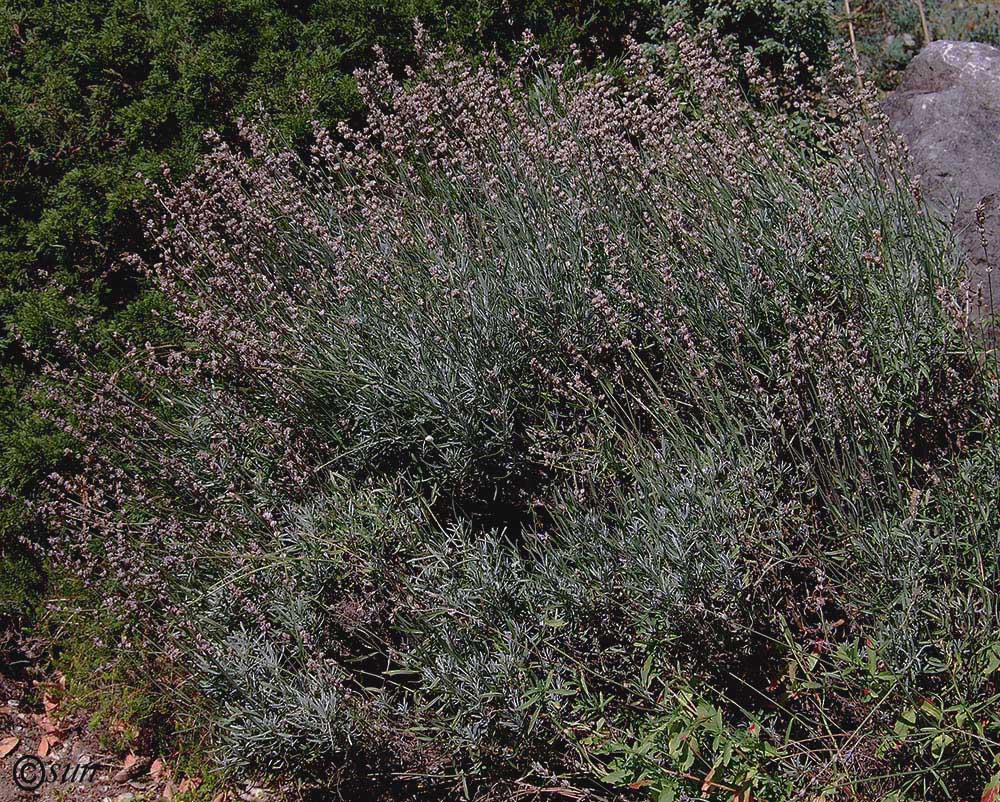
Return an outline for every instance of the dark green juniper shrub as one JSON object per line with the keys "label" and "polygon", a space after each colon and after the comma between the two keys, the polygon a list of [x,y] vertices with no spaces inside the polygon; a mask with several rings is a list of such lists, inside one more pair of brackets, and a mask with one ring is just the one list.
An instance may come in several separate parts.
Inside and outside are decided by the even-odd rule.
{"label": "dark green juniper shrub", "polygon": [[333,138],[319,127],[307,162],[250,125],[238,150],[217,140],[195,174],[161,194],[163,218],[149,222],[159,256],[147,268],[168,301],[176,338],[123,344],[122,369],[110,370],[67,342],[80,368],[49,371],[63,388],[61,426],[79,444],[80,473],[52,478],[62,494],[47,512],[63,527],[57,557],[103,593],[140,643],[189,674],[177,695],[210,728],[220,766],[239,773],[279,772],[371,790],[376,777],[399,794],[620,799],[973,798],[997,772],[999,501],[991,486],[999,449],[995,365],[976,345],[960,259],[943,227],[924,211],[871,97],[850,94],[853,78],[834,62],[822,105],[680,35],[669,49],[630,47],[614,70],[546,62],[532,50],[509,69],[429,54],[425,72],[400,85],[383,63],[362,78],[369,125]]}
{"label": "dark green juniper shrub", "polygon": [[833,35],[829,0],[676,0],[663,4],[665,19],[682,21],[712,32],[726,42],[735,45],[742,50],[753,50],[759,58],[771,67],[780,69],[786,63],[798,63],[803,55],[812,64],[826,64]]}

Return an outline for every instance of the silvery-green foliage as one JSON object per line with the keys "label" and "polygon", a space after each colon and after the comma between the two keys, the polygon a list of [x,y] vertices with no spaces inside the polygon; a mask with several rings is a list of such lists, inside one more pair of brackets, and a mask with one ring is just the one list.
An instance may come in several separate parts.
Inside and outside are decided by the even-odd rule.
{"label": "silvery-green foliage", "polygon": [[[401,85],[382,64],[366,77],[369,126],[335,140],[320,130],[309,163],[245,128],[249,154],[217,142],[198,173],[166,197],[155,275],[188,342],[135,350],[128,380],[85,369],[67,427],[84,442],[81,475],[61,480],[65,554],[101,576],[151,639],[161,626],[184,635],[173,649],[210,709],[223,762],[243,770],[372,764],[472,793],[566,782],[577,791],[685,775],[692,767],[751,792],[873,777],[895,747],[889,705],[902,708],[935,687],[985,706],[996,688],[981,659],[996,621],[996,506],[983,500],[996,441],[992,369],[973,336],[961,261],[943,227],[929,216],[869,95],[852,96],[853,76],[834,65],[826,100],[779,88],[747,63],[740,69],[682,36],[672,49],[631,48],[615,69],[524,62],[505,71],[433,55],[426,75]],[[698,755],[679,749],[676,728],[712,729]],[[965,755],[978,782],[992,753],[971,735]],[[629,766],[601,770],[607,753],[625,753]],[[841,749],[845,731],[872,753]]]}
{"label": "silvery-green foliage", "polygon": [[199,689],[211,711],[218,755],[223,767],[236,770],[296,772],[308,773],[315,766],[334,760],[349,750],[366,723],[347,697],[344,672],[336,665],[310,656],[301,643],[284,643],[287,632],[276,628],[273,632],[250,631],[240,628],[195,651],[194,668],[200,678]]}
{"label": "silvery-green foliage", "polygon": [[352,489],[343,476],[331,476],[324,491],[292,509],[283,524],[264,534],[243,553],[217,554],[214,559],[226,568],[202,579],[185,603],[185,628],[194,637],[181,639],[178,648],[192,664],[199,690],[212,717],[216,752],[223,766],[240,771],[278,771],[309,774],[356,751],[357,742],[382,737],[380,730],[394,707],[376,688],[368,688],[342,664],[346,656],[383,647],[385,630],[393,623],[386,616],[399,579],[397,559],[413,546],[413,531],[421,516],[414,509],[401,509],[387,488]]}

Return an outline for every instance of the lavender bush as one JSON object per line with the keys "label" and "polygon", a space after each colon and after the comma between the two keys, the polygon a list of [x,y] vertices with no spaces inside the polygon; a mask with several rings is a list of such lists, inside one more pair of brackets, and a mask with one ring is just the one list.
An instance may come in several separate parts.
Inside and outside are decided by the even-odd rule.
{"label": "lavender bush", "polygon": [[209,720],[220,765],[234,771],[320,777],[369,792],[376,777],[403,793],[512,797],[788,799],[968,797],[983,790],[997,766],[997,499],[989,492],[998,449],[995,374],[973,331],[975,289],[963,286],[961,261],[943,227],[927,215],[873,103],[835,61],[820,100],[681,37],[662,48],[630,47],[622,61],[588,70],[527,55],[520,63],[472,66],[430,52],[426,72],[397,83],[383,65],[363,77],[368,127],[316,133],[313,157],[303,162],[258,126],[245,126],[241,149],[219,143],[194,176],[162,193],[163,218],[149,223],[161,260],[146,267],[174,308],[162,343],[123,343],[129,367],[110,376],[79,347],[79,370],[61,372],[62,425],[80,442],[79,473],[54,478],[63,495],[47,512],[63,524],[62,561],[101,590],[145,648],[160,651],[190,678],[178,694]]}

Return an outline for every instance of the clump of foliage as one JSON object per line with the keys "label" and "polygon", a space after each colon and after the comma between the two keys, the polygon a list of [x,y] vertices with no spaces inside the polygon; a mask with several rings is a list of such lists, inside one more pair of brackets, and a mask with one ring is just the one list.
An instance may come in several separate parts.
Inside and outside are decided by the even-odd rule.
{"label": "clump of foliage", "polygon": [[305,162],[260,127],[244,127],[241,148],[216,139],[196,173],[161,194],[164,218],[149,222],[158,257],[146,266],[166,300],[161,341],[120,341],[121,359],[95,358],[79,340],[64,342],[78,369],[51,367],[62,430],[78,444],[81,471],[53,478],[62,495],[47,511],[62,528],[57,557],[103,594],[132,640],[187,676],[174,690],[210,726],[219,764],[235,772],[279,772],[372,788],[373,777],[428,796],[456,791],[478,797],[817,799],[848,792],[870,799],[972,798],[997,780],[999,500],[991,490],[999,452],[995,366],[976,346],[958,256],[944,230],[922,207],[870,98],[850,96],[851,76],[834,64],[823,104],[680,36],[669,48],[630,47],[614,70],[547,62],[531,49],[511,68],[430,54],[425,72],[401,85],[384,63],[364,76],[368,125],[333,138],[320,127]]}
{"label": "clump of foliage", "polygon": [[799,63],[803,56],[810,64],[827,65],[833,31],[829,0],[674,0],[663,4],[663,16],[669,23],[682,21],[718,36],[724,41],[741,50],[751,50],[772,69],[780,68],[787,63]]}
{"label": "clump of foliage", "polygon": [[573,40],[613,49],[628,30],[641,38],[657,35],[664,16],[715,27],[784,60],[804,49],[819,64],[825,51],[824,24],[815,14],[814,0],[758,4],[664,5],[655,0],[589,0],[582,2],[427,0],[395,0],[391,2],[163,0],[157,2],[76,0],[14,1],[0,7],[0,354],[4,390],[0,399],[0,565],[7,580],[0,587],[0,627],[25,611],[44,588],[43,563],[25,553],[22,541],[44,542],[45,532],[30,513],[30,500],[42,492],[39,479],[62,464],[66,441],[44,423],[44,399],[34,391],[34,351],[53,359],[55,338],[88,317],[117,318],[106,333],[143,332],[156,326],[147,313],[157,300],[149,296],[127,316],[117,313],[140,292],[141,280],[119,257],[142,248],[141,209],[150,198],[137,174],[153,174],[163,162],[183,177],[202,154],[202,133],[213,127],[230,139],[234,118],[265,108],[277,128],[295,144],[303,144],[312,117],[332,126],[346,119],[358,122],[361,108],[352,72],[368,64],[375,45],[396,72],[412,58],[412,22],[421,19],[433,37],[470,52],[507,51],[525,29],[534,30],[545,51],[562,52]]}
{"label": "clump of foliage", "polygon": [[[597,0],[581,3],[421,0],[378,2],[239,0],[111,0],[48,0],[37,2],[12,1],[0,6],[0,377],[0,575],[0,628],[29,609],[44,588],[43,564],[25,551],[22,540],[42,542],[46,534],[31,515],[30,500],[41,492],[39,479],[61,464],[66,441],[43,422],[44,399],[34,391],[34,350],[53,358],[53,339],[87,317],[108,318],[137,296],[139,277],[119,260],[122,254],[143,248],[140,205],[149,199],[138,173],[153,174],[164,162],[178,175],[184,175],[202,154],[202,135],[210,126],[232,135],[232,119],[264,107],[282,133],[300,143],[313,116],[329,125],[357,117],[360,107],[352,72],[368,63],[376,45],[395,69],[412,58],[413,19],[422,19],[435,37],[474,52],[514,42],[527,27],[536,30],[544,47],[558,50],[585,33],[601,43],[614,41],[632,26],[654,18],[647,0]],[[156,326],[146,313],[156,298],[147,298],[127,315],[120,315],[107,332],[146,332]]]}

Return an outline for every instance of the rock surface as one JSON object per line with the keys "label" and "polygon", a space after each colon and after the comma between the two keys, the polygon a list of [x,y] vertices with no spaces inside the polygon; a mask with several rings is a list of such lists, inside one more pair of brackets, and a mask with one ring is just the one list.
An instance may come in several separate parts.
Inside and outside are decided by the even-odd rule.
{"label": "rock surface", "polygon": [[[953,218],[957,237],[969,256],[972,288],[982,287],[983,304],[1000,314],[1000,49],[979,43],[940,41],[929,44],[909,63],[900,86],[884,102],[892,126],[906,141],[927,199],[939,212]],[[985,250],[977,221],[977,209],[982,204],[985,219]]]}

